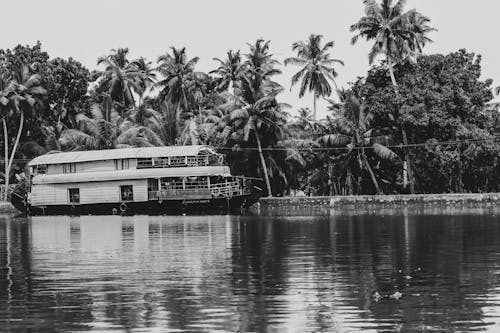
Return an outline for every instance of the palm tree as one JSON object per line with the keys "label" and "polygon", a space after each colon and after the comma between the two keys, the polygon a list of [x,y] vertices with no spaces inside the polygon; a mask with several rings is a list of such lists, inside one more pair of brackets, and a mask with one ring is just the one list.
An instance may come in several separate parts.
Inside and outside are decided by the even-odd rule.
{"label": "palm tree", "polygon": [[244,64],[246,66],[245,71],[245,77],[253,79],[250,80],[251,86],[255,91],[259,90],[264,83],[270,87],[274,87],[278,88],[282,86],[271,80],[271,77],[283,73],[274,67],[280,64],[269,51],[269,47],[270,41],[264,41],[263,39],[259,39],[253,44],[248,44],[250,51],[246,56],[247,59]]}
{"label": "palm tree", "polygon": [[418,54],[422,53],[423,49],[427,43],[434,42],[428,36],[428,34],[434,31],[438,31],[432,27],[428,24],[432,21],[427,17],[415,10],[410,10],[408,17],[408,22],[410,29],[413,34],[413,40],[411,44],[411,48],[414,53]]}
{"label": "palm tree", "polygon": [[272,196],[272,192],[268,172],[268,168],[264,156],[262,146],[262,136],[269,135],[277,138],[282,134],[282,130],[287,118],[287,114],[282,111],[283,105],[276,102],[276,96],[284,89],[271,86],[268,83],[263,85],[259,91],[254,91],[252,87],[253,82],[245,78],[242,82],[242,95],[247,96],[240,101],[242,103],[239,109],[235,110],[231,113],[231,119],[235,125],[236,129],[239,129],[239,134],[242,141],[247,142],[251,139],[252,134],[255,139],[265,181],[267,190],[268,196]]}
{"label": "palm tree", "polygon": [[135,101],[132,91],[142,94],[141,87],[142,82],[141,77],[142,74],[138,71],[136,66],[132,66],[126,57],[129,51],[128,48],[120,48],[116,50],[112,49],[110,54],[106,56],[98,58],[97,65],[104,65],[105,70],[96,72],[98,85],[97,86],[96,91],[100,93],[106,92],[111,99],[116,102],[121,104],[125,107],[129,107],[135,105]]}
{"label": "palm tree", "polygon": [[239,95],[235,97],[235,108],[230,114],[230,124],[223,127],[224,138],[226,141],[230,138],[235,141],[249,142],[255,140],[268,196],[272,196],[272,192],[268,170],[268,166],[263,151],[263,138],[267,138],[265,144],[270,141],[277,142],[282,133],[288,115],[283,110],[285,105],[277,102],[276,97],[283,89],[280,85],[271,80],[272,76],[282,72],[274,67],[278,63],[269,52],[269,42],[259,39],[253,44],[249,44],[250,51],[246,56],[245,64],[247,69],[240,79]]}
{"label": "palm tree", "polygon": [[287,58],[284,63],[286,65],[290,64],[302,66],[304,67],[292,77],[292,86],[301,81],[299,96],[300,98],[304,96],[306,90],[313,93],[313,120],[316,120],[316,102],[318,97],[330,96],[332,91],[329,80],[336,86],[335,79],[338,74],[333,66],[335,64],[344,64],[341,60],[335,59],[331,59],[328,50],[334,46],[334,41],[327,42],[323,47],[321,44],[322,35],[311,34],[306,42],[301,41],[297,42],[292,45],[292,50],[297,52],[297,57]]}
{"label": "palm tree", "polygon": [[168,53],[159,57],[157,61],[158,65],[158,70],[164,78],[158,82],[157,86],[161,87],[160,97],[163,101],[167,101],[172,104],[177,105],[184,111],[189,111],[189,90],[188,92],[189,81],[194,80],[194,70],[199,58],[195,57],[188,60],[185,47],[179,48],[171,47],[172,54]]}
{"label": "palm tree", "polygon": [[302,108],[298,110],[298,115],[294,117],[294,121],[287,123],[287,130],[290,136],[294,139],[300,139],[298,140],[307,139],[313,139],[317,135],[319,126],[319,122],[313,120],[312,111],[308,108]]}
{"label": "palm tree", "polygon": [[[418,16],[415,10],[404,12],[405,0],[398,0],[393,6],[393,0],[385,0],[379,5],[376,0],[364,0],[365,10],[366,15],[350,27],[351,32],[358,32],[352,39],[353,45],[361,37],[375,41],[369,54],[369,63],[372,64],[377,55],[381,54],[385,55],[392,84],[397,95],[398,93],[398,87],[394,73],[393,65],[409,56],[415,55],[415,50],[417,50],[430,40],[425,35],[432,29],[426,24],[431,21],[422,15]],[[405,165],[407,169],[411,193],[414,193],[414,187],[413,174],[410,161],[409,153],[405,149]],[[407,146],[408,142],[407,134],[403,124],[401,124],[401,131],[404,145]],[[413,15],[413,21],[410,20]]]}
{"label": "palm tree", "polygon": [[356,164],[360,170],[368,170],[373,184],[378,194],[383,194],[373,170],[367,157],[366,150],[371,149],[376,157],[383,160],[394,160],[398,158],[397,155],[383,144],[389,140],[385,135],[375,135],[375,130],[370,127],[372,119],[372,114],[367,112],[365,108],[354,94],[349,94],[344,102],[342,116],[335,120],[335,129],[330,133],[323,135],[317,141],[329,147],[336,147],[346,150],[341,156],[343,160],[343,164],[347,172],[346,183],[350,183],[351,168]]}
{"label": "palm tree", "polygon": [[152,68],[152,63],[145,58],[141,57],[134,60],[130,63],[131,70],[135,71],[137,75],[137,85],[138,89],[137,93],[139,94],[140,100],[146,91],[153,87],[156,81],[156,74],[153,67]]}
{"label": "palm tree", "polygon": [[217,74],[217,84],[216,91],[224,91],[232,88],[233,94],[237,95],[236,94],[237,85],[239,81],[241,76],[245,70],[245,66],[242,62],[240,52],[238,49],[237,51],[229,50],[227,53],[227,57],[224,61],[218,58],[212,58],[219,63],[219,67],[208,74]]}
{"label": "palm tree", "polygon": [[138,111],[131,111],[127,118],[123,119],[116,111],[113,112],[109,121],[104,118],[103,111],[99,105],[95,104],[91,107],[89,116],[81,113],[76,116],[78,129],[66,129],[61,135],[60,142],[64,150],[93,150],[138,147],[163,146],[164,144],[160,136],[143,120],[143,125],[136,124],[134,121],[138,116]]}
{"label": "palm tree", "polygon": [[[13,65],[9,73],[2,73],[0,80],[0,106],[4,135],[4,152],[5,174],[5,187],[4,200],[7,200],[10,172],[23,130],[25,113],[32,112],[42,96],[46,94],[46,90],[41,85],[41,78],[39,74],[31,74],[28,65],[20,64],[22,65]],[[11,150],[9,159],[9,138],[7,124],[7,117],[19,117],[19,124],[16,137]]]}
{"label": "palm tree", "polygon": [[218,95],[223,99],[221,103],[212,109],[204,110],[204,117],[201,128],[205,135],[207,143],[213,146],[222,146],[232,132],[232,125],[231,114],[234,110],[239,109],[238,98],[228,92]]}
{"label": "palm tree", "polygon": [[405,0],[399,0],[393,5],[393,0],[383,0],[380,6],[376,0],[364,0],[365,10],[366,16],[362,17],[357,23],[351,25],[350,30],[357,33],[351,40],[352,44],[356,43],[361,36],[368,40],[374,40],[374,43],[369,53],[369,63],[372,64],[375,59],[379,54],[383,54],[386,58],[392,83],[396,91],[397,89],[397,83],[394,75],[393,64],[403,59],[406,55],[411,53],[411,46],[413,43],[415,35],[411,30],[409,26],[409,12],[404,12]]}

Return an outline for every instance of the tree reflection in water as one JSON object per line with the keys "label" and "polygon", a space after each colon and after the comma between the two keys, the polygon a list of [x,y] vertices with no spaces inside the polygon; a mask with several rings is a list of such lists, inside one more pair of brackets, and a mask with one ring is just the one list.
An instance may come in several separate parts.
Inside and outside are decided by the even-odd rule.
{"label": "tree reflection in water", "polygon": [[[499,210],[488,206],[460,209],[446,208],[398,207],[392,208],[368,207],[364,210],[322,211],[319,217],[308,211],[299,216],[270,216],[100,217],[40,217],[28,219],[6,217],[0,218],[0,326],[7,332],[36,330],[46,332],[76,330],[101,331],[109,329],[155,331],[278,331],[317,332],[437,330],[460,331],[499,329],[500,287],[499,283],[500,249]],[[404,296],[398,300],[389,298],[396,290]],[[375,291],[381,295],[380,300],[373,297]]]}

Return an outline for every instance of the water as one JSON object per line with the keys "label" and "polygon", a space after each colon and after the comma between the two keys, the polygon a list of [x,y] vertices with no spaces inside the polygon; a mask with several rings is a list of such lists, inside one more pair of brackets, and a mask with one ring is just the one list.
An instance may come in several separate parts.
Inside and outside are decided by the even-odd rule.
{"label": "water", "polygon": [[[303,216],[283,216],[281,212],[271,212],[268,216],[100,217],[34,217],[29,219],[4,217],[0,219],[0,332],[122,331],[127,332],[352,332],[437,331],[441,332],[500,331],[500,209],[493,206],[464,208],[420,207],[352,210],[340,211],[303,212]],[[402,299],[391,299],[395,292],[401,293]]]}

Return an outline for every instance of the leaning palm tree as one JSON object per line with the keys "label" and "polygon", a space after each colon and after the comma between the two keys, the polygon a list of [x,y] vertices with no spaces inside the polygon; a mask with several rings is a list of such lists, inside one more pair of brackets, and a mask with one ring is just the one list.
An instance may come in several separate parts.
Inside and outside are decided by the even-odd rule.
{"label": "leaning palm tree", "polygon": [[[8,73],[2,73],[0,80],[0,109],[2,120],[4,136],[4,153],[5,175],[5,185],[4,200],[7,200],[10,172],[23,130],[25,114],[33,111],[36,105],[40,100],[42,96],[46,94],[46,90],[41,85],[41,78],[39,74],[31,74],[28,65],[20,64],[22,65],[14,65]],[[7,118],[16,118],[19,117],[19,124],[16,137],[9,155],[9,138],[7,124]]]}
{"label": "leaning palm tree", "polygon": [[313,93],[313,120],[316,120],[316,103],[318,97],[331,96],[332,90],[329,80],[336,86],[335,79],[338,74],[333,65],[336,64],[345,64],[340,60],[330,58],[328,50],[334,46],[334,41],[329,41],[323,46],[321,46],[322,35],[311,34],[306,42],[301,41],[297,42],[292,45],[292,50],[297,52],[297,57],[293,57],[285,59],[284,65],[292,64],[304,67],[292,77],[292,86],[300,81],[299,97],[302,98],[307,90]]}
{"label": "leaning palm tree", "polygon": [[211,133],[210,138],[221,145],[234,144],[233,147],[250,142],[256,145],[261,167],[261,171],[265,182],[268,196],[272,196],[272,192],[269,172],[280,172],[276,169],[277,165],[270,155],[267,163],[264,154],[264,148],[278,141],[282,134],[288,114],[282,110],[286,105],[277,102],[276,97],[283,89],[280,85],[271,80],[272,76],[282,72],[275,68],[278,63],[269,51],[269,42],[259,39],[253,44],[249,44],[250,52],[245,55],[246,59],[245,63],[246,69],[239,81],[238,94],[235,96],[228,93],[224,96],[225,101],[216,112],[207,113],[206,121],[213,123],[206,126]]}
{"label": "leaning palm tree", "polygon": [[248,78],[244,78],[241,85],[242,95],[246,96],[240,100],[240,107],[231,113],[231,119],[237,131],[236,136],[240,136],[241,141],[248,142],[252,137],[255,139],[267,190],[267,195],[272,197],[272,191],[268,171],[268,167],[263,152],[263,148],[262,137],[269,136],[276,138],[281,136],[284,124],[286,123],[287,115],[283,110],[284,106],[276,101],[276,96],[284,90],[273,86],[268,83],[264,83],[257,92],[253,88],[254,82]]}
{"label": "leaning palm tree", "polygon": [[[415,54],[414,50],[423,45],[430,40],[425,37],[430,28],[427,24],[430,20],[426,18],[419,21],[421,25],[425,23],[426,27],[417,28],[411,25],[410,16],[416,16],[416,11],[404,11],[406,0],[398,0],[394,5],[392,0],[382,0],[381,5],[375,0],[364,0],[365,10],[365,16],[350,27],[351,32],[358,32],[352,39],[352,44],[356,43],[359,38],[363,37],[367,40],[374,40],[374,43],[369,53],[369,63],[372,64],[376,57],[381,54],[385,55],[392,84],[397,95],[398,93],[398,87],[394,73],[394,64]],[[410,161],[409,153],[405,149],[405,163],[408,174],[407,176],[410,186],[411,193],[414,193],[414,187],[413,174]],[[401,131],[404,145],[407,146],[408,142],[407,134],[403,124],[401,124]]]}
{"label": "leaning palm tree", "polygon": [[329,147],[335,147],[343,150],[341,157],[343,161],[341,163],[345,168],[347,173],[346,182],[350,182],[351,169],[353,165],[357,165],[360,170],[367,170],[374,186],[376,190],[377,194],[383,194],[367,156],[366,151],[371,150],[378,159],[385,160],[395,160],[399,158],[394,152],[384,145],[388,140],[387,136],[383,135],[374,135],[375,130],[370,126],[373,118],[371,113],[367,112],[366,107],[353,94],[349,94],[347,97],[343,106],[343,115],[335,120],[335,130],[320,137],[317,141]]}

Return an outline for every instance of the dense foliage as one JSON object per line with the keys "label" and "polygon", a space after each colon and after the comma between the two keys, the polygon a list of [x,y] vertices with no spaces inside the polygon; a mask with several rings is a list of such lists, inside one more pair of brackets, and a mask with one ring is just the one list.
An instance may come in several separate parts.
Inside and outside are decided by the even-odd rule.
{"label": "dense foliage", "polygon": [[[226,155],[233,173],[263,179],[256,184],[270,195],[288,195],[299,191],[309,195],[339,195],[420,192],[475,192],[500,191],[500,149],[496,144],[500,129],[499,109],[492,102],[491,80],[481,81],[481,57],[462,49],[447,55],[423,55],[423,47],[430,41],[428,34],[433,31],[429,19],[415,10],[404,11],[404,2],[365,0],[365,16],[352,26],[354,43],[361,37],[374,42],[369,56],[370,64],[380,55],[384,59],[346,89],[334,89],[337,73],[334,66],[344,64],[330,55],[334,42],[321,43],[321,35],[312,34],[306,40],[293,43],[290,57],[284,59],[284,64],[301,66],[291,82],[300,84],[300,98],[308,91],[313,95],[313,113],[308,108],[297,110],[280,102],[281,86],[275,81],[282,65],[273,55],[270,42],[260,39],[248,45],[246,50],[229,50],[225,58],[214,58],[217,67],[208,74],[197,70],[198,57],[190,57],[186,48],[172,47],[153,63],[144,58],[130,59],[127,48],[116,49],[97,59],[97,69],[91,72],[75,59],[50,58],[40,44],[0,50],[0,109],[2,118],[5,174],[15,175],[11,168],[22,168],[24,159],[56,150],[61,151],[171,145],[210,144]],[[316,120],[316,99],[328,97],[336,92],[338,98],[330,99],[326,119]]]}

